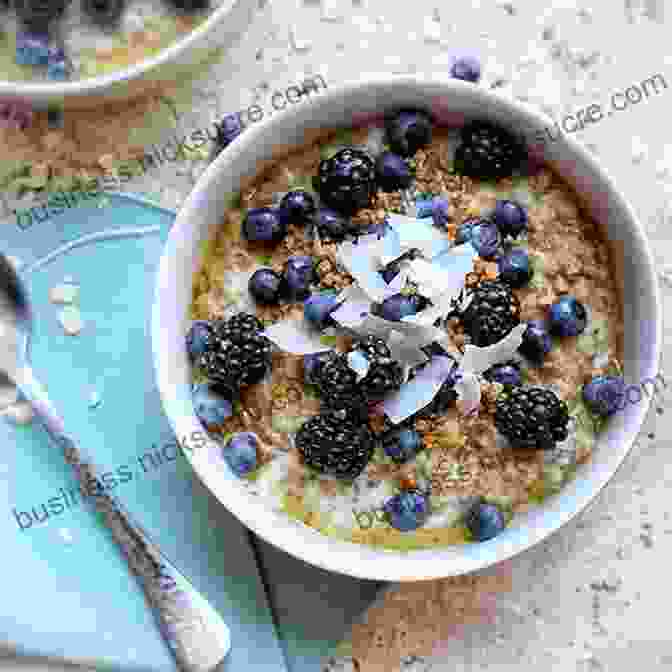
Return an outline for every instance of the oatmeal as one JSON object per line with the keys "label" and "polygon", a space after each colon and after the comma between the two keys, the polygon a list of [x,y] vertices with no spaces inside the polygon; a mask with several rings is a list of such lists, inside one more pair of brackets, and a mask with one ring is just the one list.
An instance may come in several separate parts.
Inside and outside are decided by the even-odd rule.
{"label": "oatmeal", "polygon": [[110,73],[130,66],[152,57],[199,26],[221,4],[222,0],[196,1],[171,0],[106,0],[102,2],[93,0],[57,0],[47,3],[36,0],[13,0],[8,9],[0,10],[2,29],[0,33],[0,59],[3,75],[9,81],[62,81],[83,79]]}
{"label": "oatmeal", "polygon": [[[460,129],[437,127],[424,112],[403,110],[378,126],[327,132],[266,166],[230,203],[193,282],[192,324],[186,342],[200,388],[232,405],[225,420],[207,428],[222,440],[222,457],[237,468],[243,486],[267,498],[270,506],[327,535],[358,543],[405,550],[488,540],[502,531],[512,517],[562,490],[580,462],[589,460],[597,435],[614,412],[623,383],[620,365],[623,323],[608,244],[569,186],[548,167],[529,169],[525,150],[505,130],[486,122],[473,122]],[[243,459],[250,449],[249,433],[255,437],[255,459]]]}

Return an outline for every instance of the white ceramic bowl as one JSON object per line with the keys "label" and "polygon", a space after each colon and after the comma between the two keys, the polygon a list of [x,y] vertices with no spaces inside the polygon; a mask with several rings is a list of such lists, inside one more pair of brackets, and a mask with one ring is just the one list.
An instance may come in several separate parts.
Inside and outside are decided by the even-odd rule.
{"label": "white ceramic bowl", "polygon": [[95,106],[108,101],[127,99],[140,95],[154,87],[160,88],[163,83],[181,80],[198,72],[199,65],[218,47],[229,47],[236,43],[251,20],[257,0],[227,0],[199,26],[151,58],[105,75],[68,82],[32,82],[2,81],[0,72],[0,100],[4,102],[14,100],[28,102],[37,109],[43,109],[51,105],[67,108],[79,108]]}
{"label": "white ceramic bowl", "polygon": [[[309,102],[268,118],[247,130],[207,169],[179,212],[163,253],[157,280],[152,331],[155,366],[163,406],[177,436],[181,439],[201,430],[190,401],[190,371],[184,344],[194,271],[199,268],[201,243],[221,221],[227,194],[240,190],[241,178],[253,177],[264,159],[286,151],[287,144],[302,144],[306,130],[352,125],[372,114],[403,106],[429,108],[439,122],[455,123],[468,118],[489,118],[530,138],[550,121],[527,106],[513,102],[498,94],[461,81],[392,76],[352,83],[329,90]],[[561,493],[529,513],[517,515],[508,529],[490,541],[428,550],[397,552],[336,541],[274,512],[254,497],[241,493],[227,467],[216,468],[208,458],[209,448],[186,451],[195,471],[217,498],[247,526],[267,541],[312,564],[356,577],[392,581],[424,580],[475,571],[518,554],[553,533],[588,505],[614,474],[626,456],[649,408],[648,396],[614,416],[600,439],[590,462],[581,466],[576,477]],[[624,375],[631,384],[657,376],[661,344],[660,304],[652,257],[641,224],[609,175],[586,149],[570,138],[547,145],[545,156],[578,192],[608,236],[621,260],[619,274],[624,295],[625,326],[624,349]]]}

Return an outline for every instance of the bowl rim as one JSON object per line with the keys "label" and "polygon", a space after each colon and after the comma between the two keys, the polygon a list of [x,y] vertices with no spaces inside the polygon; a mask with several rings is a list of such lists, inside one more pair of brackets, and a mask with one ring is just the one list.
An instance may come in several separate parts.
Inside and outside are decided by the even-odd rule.
{"label": "bowl rim", "polygon": [[151,71],[158,67],[178,61],[179,57],[216,28],[221,22],[225,20],[237,5],[252,0],[224,0],[223,4],[219,7],[200,25],[172,43],[153,57],[145,59],[124,68],[105,74],[67,82],[40,83],[17,81],[0,80],[0,100],[4,98],[26,98],[26,99],[62,96],[83,97],[102,93],[115,84],[140,79]]}
{"label": "bowl rim", "polygon": [[[537,544],[566,525],[588,507],[617,473],[630,452],[651,405],[648,395],[633,411],[634,418],[629,427],[623,430],[623,449],[618,453],[615,465],[609,468],[588,491],[575,495],[571,511],[553,512],[554,522],[548,524],[540,531],[529,525],[524,540],[497,546],[501,537],[475,545],[483,552],[477,561],[463,557],[459,569],[440,561],[454,556],[464,546],[442,546],[420,551],[400,552],[343,542],[334,547],[335,540],[313,529],[315,541],[292,538],[287,533],[287,525],[274,526],[273,521],[286,514],[266,510],[267,516],[255,516],[246,507],[247,498],[227,495],[226,488],[216,486],[217,475],[203,468],[189,451],[183,451],[199,478],[217,499],[247,527],[266,541],[300,559],[323,569],[362,579],[384,581],[407,581],[428,580],[462,574],[483,569],[513,557]],[[164,410],[176,433],[179,425],[200,426],[193,413],[189,419],[171,415],[171,380],[161,348],[162,337],[163,288],[170,287],[170,267],[179,229],[189,226],[190,213],[202,207],[202,201],[221,171],[230,166],[249,148],[267,137],[269,131],[282,119],[299,114],[299,107],[338,105],[349,96],[363,94],[364,90],[394,86],[416,90],[434,86],[442,90],[442,94],[466,94],[487,103],[495,103],[519,118],[526,119],[531,125],[548,123],[548,117],[530,105],[508,98],[502,94],[447,77],[384,74],[357,80],[351,80],[330,88],[309,102],[263,119],[236,138],[206,170],[179,210],[163,251],[158,270],[151,324],[152,347],[155,372]],[[654,325],[648,366],[660,372],[662,337],[661,302],[653,255],[643,227],[630,203],[618,189],[612,176],[590,152],[574,138],[566,136],[567,151],[608,185],[610,201],[620,213],[633,238],[638,242],[642,260],[641,271],[647,278],[651,293],[648,297],[651,313],[648,317]],[[307,128],[307,113],[299,127]]]}

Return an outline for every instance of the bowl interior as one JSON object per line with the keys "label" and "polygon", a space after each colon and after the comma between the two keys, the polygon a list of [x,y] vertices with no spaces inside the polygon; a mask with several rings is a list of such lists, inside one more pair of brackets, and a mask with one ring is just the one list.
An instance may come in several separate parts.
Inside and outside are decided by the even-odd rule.
{"label": "bowl interior", "polygon": [[[200,267],[202,243],[219,223],[228,197],[259,172],[265,160],[280,156],[322,129],[357,125],[379,115],[383,110],[405,107],[422,107],[432,112],[438,124],[455,125],[471,118],[488,118],[533,139],[551,122],[532,109],[470,84],[453,80],[421,80],[411,77],[392,77],[348,84],[316,97],[310,102],[267,119],[244,132],[206,171],[179,213],[165,249],[158,275],[152,334],[158,384],[166,412],[179,439],[188,445],[194,432],[200,437],[201,427],[193,412],[189,393],[190,373],[184,346],[194,271]],[[518,516],[502,534],[487,542],[403,553],[334,541],[275,512],[236,486],[236,478],[220,460],[212,459],[218,447],[210,441],[203,448],[184,450],[202,480],[228,509],[261,537],[299,558],[323,568],[362,578],[393,581],[430,579],[474,571],[510,557],[536,543],[571,519],[594,498],[623,461],[650,405],[650,395],[639,394],[640,399],[612,418],[600,438],[591,460],[579,468],[576,478],[542,506]],[[641,227],[628,203],[593,157],[572,138],[534,147],[535,153],[540,153],[575,189],[606,234],[613,249],[623,295],[625,329],[624,344],[624,374],[627,382],[641,390],[643,381],[653,381],[658,373],[661,337],[658,291],[651,254]]]}

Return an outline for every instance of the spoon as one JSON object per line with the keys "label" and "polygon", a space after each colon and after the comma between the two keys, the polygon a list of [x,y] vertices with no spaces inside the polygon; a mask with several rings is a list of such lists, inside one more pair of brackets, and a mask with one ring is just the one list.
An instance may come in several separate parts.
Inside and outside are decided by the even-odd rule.
{"label": "spoon", "polygon": [[87,488],[94,482],[98,484],[94,462],[66,431],[63,421],[49,400],[46,391],[36,378],[30,365],[30,344],[33,327],[32,311],[27,291],[11,263],[0,253],[0,297],[14,329],[15,351],[8,356],[6,350],[0,362],[0,372],[14,384],[32,406],[35,415],[45,428],[52,440],[62,448],[65,461],[73,467],[85,500],[91,498],[140,584],[157,621],[160,630],[182,672],[210,672],[227,656],[231,646],[230,630],[221,617],[161,552],[146,532],[129,514],[118,499],[98,485],[94,497]]}

